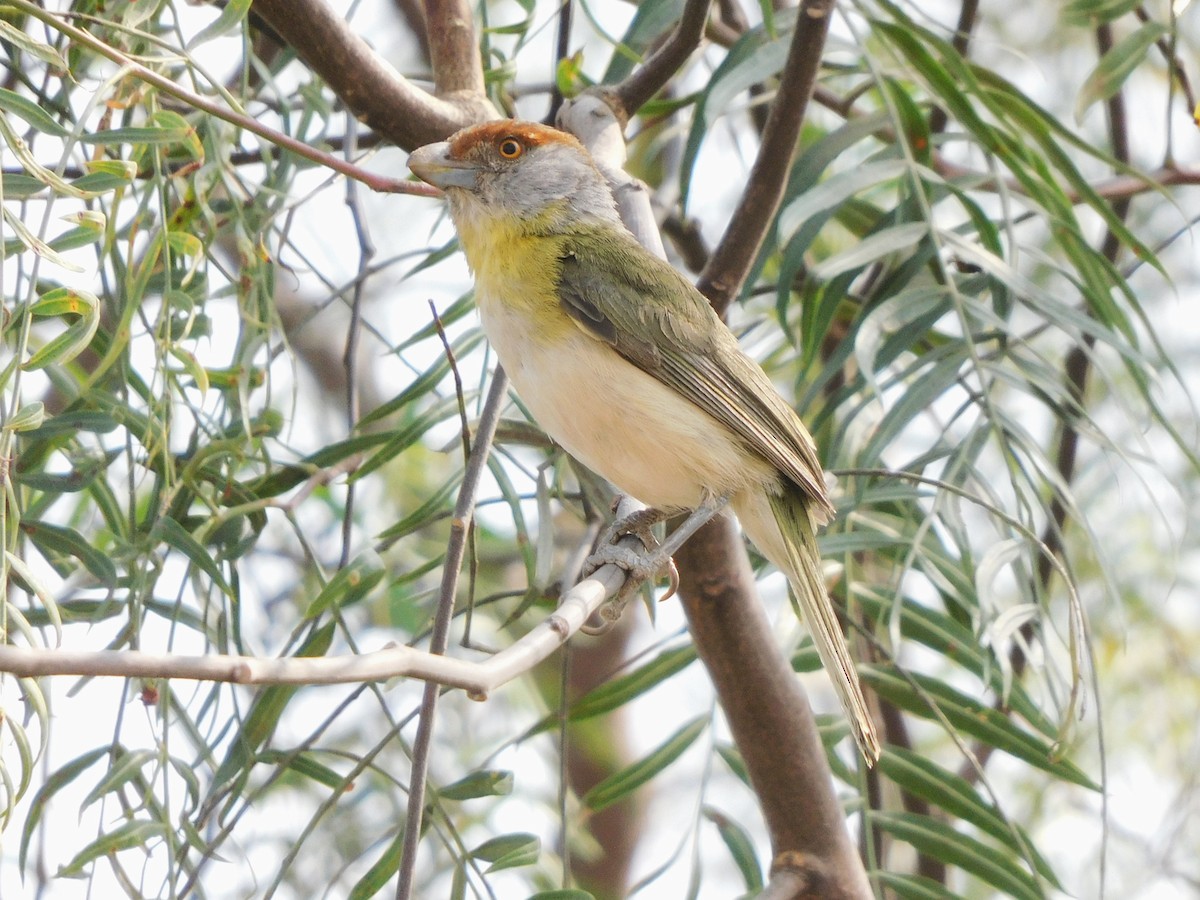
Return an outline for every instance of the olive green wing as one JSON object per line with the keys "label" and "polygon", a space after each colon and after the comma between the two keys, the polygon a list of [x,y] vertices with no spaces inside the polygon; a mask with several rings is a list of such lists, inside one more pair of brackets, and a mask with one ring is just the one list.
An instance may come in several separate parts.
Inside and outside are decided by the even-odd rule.
{"label": "olive green wing", "polygon": [[735,339],[704,298],[679,272],[629,239],[598,235],[586,242],[570,241],[564,249],[558,293],[563,309],[587,333],[610,344],[622,356],[717,419],[742,438],[750,448],[779,469],[816,503],[817,518],[827,520],[833,513],[812,439],[792,408],[782,398],[763,370],[740,350]]}

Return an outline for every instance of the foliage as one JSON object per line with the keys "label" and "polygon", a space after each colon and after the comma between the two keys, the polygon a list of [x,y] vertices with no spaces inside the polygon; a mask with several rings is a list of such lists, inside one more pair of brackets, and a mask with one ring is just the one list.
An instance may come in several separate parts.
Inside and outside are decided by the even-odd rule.
{"label": "foliage", "polygon": [[[1083,743],[1097,740],[1094,703],[1080,725],[1093,668],[1085,623],[1128,586],[1101,516],[1117,489],[1083,473],[1160,471],[1174,458],[1182,485],[1196,478],[1195,413],[1155,320],[1171,282],[1161,256],[1184,219],[1163,226],[1150,151],[1132,158],[1102,135],[1102,105],[1160,80],[1152,107],[1164,109],[1162,47],[1192,39],[1175,18],[1138,20],[1133,4],[1074,0],[1062,14],[1054,46],[1030,48],[1046,65],[1085,46],[1097,25],[1122,36],[1058,97],[1029,89],[1012,58],[965,56],[949,24],[907,5],[871,1],[843,6],[776,221],[731,319],[749,349],[791,393],[839,484],[839,517],[820,540],[866,659],[861,676],[889,712],[889,746],[876,772],[860,766],[840,720],[823,720],[828,755],[880,889],[902,897],[1083,894],[1040,840],[1031,789],[1097,810],[1105,775]],[[429,199],[369,197],[323,170],[149,84],[63,32],[68,19],[19,4],[3,11],[3,346],[3,629],[23,646],[314,656],[427,638],[454,497],[462,476],[459,418],[477,415],[489,365],[448,228]],[[396,877],[416,686],[258,689],[174,681],[79,682],[70,696],[38,679],[5,683],[0,811],[21,849],[1,881],[84,878],[137,895],[374,895]],[[427,812],[427,896],[560,895],[563,850],[586,855],[588,816],[651,785],[667,785],[685,836],[656,841],[649,891],[682,895],[681,878],[715,896],[759,889],[771,862],[738,759],[705,697],[682,713],[653,698],[695,692],[699,670],[667,613],[640,656],[567,705],[551,672],[539,672],[480,707],[446,697]],[[249,4],[76,3],[70,22],[191,91],[303,141],[352,155],[375,144],[320,79],[259,26]],[[549,612],[565,563],[605,494],[528,427],[515,401],[491,465],[456,635],[475,648],[509,645]],[[719,228],[737,149],[754,141],[755,107],[780,77],[796,17],[780,14],[694,56],[632,126],[634,160],[678,225],[694,215]],[[541,118],[548,61],[539,40],[560,4],[486,4],[482,36],[488,88],[498,107]],[[649,0],[621,16],[580,3],[582,53],[557,67],[559,87],[621,79],[678,18],[679,2]],[[626,709],[650,709],[652,729],[588,791],[571,794],[556,762],[562,730],[602,746]],[[1147,196],[1128,214],[1101,181],[1114,172]],[[806,640],[792,652],[798,672],[819,667]],[[403,157],[381,149],[366,165],[399,171]],[[989,45],[1015,38],[990,20],[979,25]],[[423,68],[415,49],[397,67]]]}

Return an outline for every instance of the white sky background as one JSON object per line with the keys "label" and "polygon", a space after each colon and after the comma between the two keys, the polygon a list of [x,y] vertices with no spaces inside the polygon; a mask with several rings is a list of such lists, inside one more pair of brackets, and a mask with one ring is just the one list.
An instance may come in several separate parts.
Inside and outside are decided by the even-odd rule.
{"label": "white sky background", "polygon": [[[1194,727],[1189,747],[1164,735],[1186,733],[1200,710],[1174,708],[1150,690],[1139,710],[1126,688],[1106,700],[1112,820],[1150,845],[1145,858],[1165,857],[1182,862],[1200,856],[1200,827],[1188,779],[1200,760]],[[1161,587],[1160,610],[1182,636],[1200,633],[1195,592],[1200,576],[1194,479],[1165,481],[1151,464],[1137,473],[1089,455],[1079,482],[1106,489],[1114,478],[1121,487],[1109,526],[1096,521],[1124,584],[1150,583]],[[123,710],[122,741],[152,748],[158,724],[134,696],[123,702],[119,682],[93,683],[71,699],[71,679],[46,682],[56,719],[45,771],[52,771],[114,730],[117,710]],[[1005,9],[1010,46],[974,46],[978,58],[1001,65],[1007,75],[1051,109],[1071,108],[1073,94],[1094,59],[1090,51],[1049,56],[1035,43],[1054,41],[1050,11]],[[1056,810],[1037,837],[1066,884],[1081,897],[1094,896],[1100,835],[1096,803],[1074,788],[1053,787],[1044,798],[1009,795],[1014,813],[1046,803]],[[1162,256],[1175,281],[1176,295],[1163,295],[1159,279],[1141,272],[1134,283],[1159,296],[1143,296],[1168,355],[1179,364],[1193,390],[1200,386],[1197,257],[1194,239],[1184,237]],[[705,737],[644,793],[650,798],[634,879],[659,866],[691,827],[708,748]],[[393,343],[429,321],[428,297],[444,310],[468,287],[468,274],[458,258],[399,284],[391,283],[407,266],[391,267],[372,282],[366,315]],[[434,774],[446,778],[475,765],[497,735],[514,731],[512,720],[533,722],[540,713],[532,696],[514,684],[483,706],[451,697],[439,717],[439,733],[477,751],[468,760],[436,760]],[[517,791],[499,809],[487,833],[547,826],[542,843],[548,852],[556,839],[544,806],[556,788],[556,774],[545,745],[536,741],[501,754],[489,764],[516,771]],[[682,723],[711,709],[711,691],[697,664],[633,705],[629,733],[635,758],[659,744]],[[700,219],[709,241],[717,240],[741,182],[729,172],[744,170],[753,151],[718,124],[699,159],[689,212]],[[452,233],[436,201],[370,194],[361,190],[380,258],[443,241]],[[338,187],[304,204],[293,232],[323,271],[352,278],[357,260],[352,223]],[[80,817],[79,804],[94,777],[57,797],[45,835],[56,864],[117,819],[117,810],[96,805]],[[1128,629],[1129,642],[1111,653],[1112,674],[1101,673],[1106,685],[1138,670],[1152,678],[1166,648],[1162,638],[1109,602],[1113,633]],[[1150,880],[1130,841],[1113,840],[1109,895],[1154,900],[1188,896],[1177,883]],[[1150,164],[1161,158],[1162,85],[1135,75],[1128,96],[1153,96],[1154,103],[1130,102],[1136,162]],[[703,825],[700,858],[705,859],[702,898],[728,898],[741,887],[710,825]],[[365,4],[353,21],[390,60],[405,58],[405,40],[394,35],[386,5]],[[746,825],[760,822],[753,796],[721,771],[704,799]],[[684,627],[677,603],[665,603],[653,628],[641,609],[629,609],[641,622],[633,651],[674,636]],[[20,827],[10,827],[1,839],[0,897],[25,896],[15,861]],[[273,635],[270,619],[253,599],[253,584],[270,584],[270,563],[256,563],[257,578],[245,578],[246,635]],[[243,820],[246,835],[292,834],[296,824],[272,801],[269,814]],[[1194,188],[1178,193],[1181,209],[1166,203],[1155,213],[1157,233],[1182,224],[1199,206]],[[1200,138],[1181,109],[1176,116],[1176,158],[1193,167],[1200,158]],[[308,709],[313,719],[324,717],[345,692],[311,689],[299,696],[292,714]],[[609,55],[578,15],[573,48],[586,43],[589,74],[599,75]],[[280,851],[275,844],[246,841],[247,865],[263,877],[272,876]],[[399,390],[412,378],[405,366],[382,358],[386,348],[364,335],[364,350]],[[687,849],[671,873],[642,896],[681,896],[693,853]],[[336,423],[298,421],[290,436],[300,451],[327,441]],[[334,558],[337,536],[323,507],[307,510],[320,546]],[[782,634],[792,633],[793,616],[781,603],[781,580],[775,577],[764,592]],[[624,4],[593,4],[610,33],[619,34],[632,9]],[[366,166],[393,174],[403,172],[404,153],[390,149],[378,152]],[[544,28],[522,59],[538,64],[549,59],[554,26]],[[218,896],[226,868],[233,884],[247,885],[237,867],[213,866],[205,880],[212,896]],[[821,675],[807,679],[817,708],[832,711],[837,706]],[[1190,402],[1175,383],[1162,384],[1163,404],[1191,416]],[[493,880],[500,898],[525,896],[520,869],[510,877]],[[273,372],[276,396],[288,397],[294,372],[285,360]],[[416,689],[403,685],[388,692],[394,714],[406,712]],[[83,897],[86,883],[56,881],[47,898]],[[100,646],[112,636],[99,629],[69,633],[78,646]],[[1149,434],[1156,461],[1179,456],[1158,434]],[[6,678],[2,698],[6,711],[22,709],[16,686]],[[1081,126],[1101,140],[1104,119],[1097,105]],[[361,635],[360,647],[377,647],[392,637],[382,630]],[[102,864],[91,896],[114,896]],[[539,119],[544,111],[544,97],[521,103],[522,112]],[[340,328],[345,316],[333,309],[322,314],[321,327]],[[515,4],[493,10],[494,22],[520,15]],[[295,415],[303,415],[306,385],[295,385]],[[550,73],[530,70],[522,81],[546,81]],[[440,352],[430,341],[410,361]],[[392,811],[379,807],[364,817],[383,821]],[[1030,64],[1032,58],[1062,66],[1052,72]],[[323,173],[309,173],[297,188],[324,180]],[[212,9],[186,10],[203,23]],[[770,855],[759,827],[760,859]],[[307,819],[307,808],[296,803],[295,815]],[[1128,736],[1133,727],[1143,731],[1137,741]],[[1024,60],[1012,46],[1030,48]],[[358,536],[366,547],[369,527]],[[221,349],[213,340],[214,365]],[[1195,59],[1184,61],[1195,76]],[[506,522],[504,510],[491,521]]]}

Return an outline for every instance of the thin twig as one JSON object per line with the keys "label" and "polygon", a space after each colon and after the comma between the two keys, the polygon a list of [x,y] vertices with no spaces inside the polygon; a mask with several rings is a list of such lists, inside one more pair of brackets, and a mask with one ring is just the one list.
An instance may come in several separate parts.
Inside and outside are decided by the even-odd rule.
{"label": "thin twig", "polygon": [[[467,544],[467,538],[473,517],[479,483],[491,452],[493,438],[507,394],[508,380],[502,369],[497,368],[478,423],[476,437],[458,495],[451,524],[451,534],[444,561],[439,599],[429,643],[429,653],[443,656],[448,648],[450,627],[453,617],[459,575]],[[429,757],[436,717],[440,686],[429,681],[424,690],[417,730],[412,749],[410,784],[405,835],[396,890],[397,900],[407,900],[411,896],[417,848],[420,840]]]}
{"label": "thin twig", "polygon": [[746,188],[719,244],[714,251],[697,284],[719,314],[724,312],[744,283],[781,201],[801,128],[821,64],[821,58],[834,0],[804,0],[800,8],[789,52],[756,159],[749,175]]}
{"label": "thin twig", "polygon": [[573,0],[562,0],[559,9],[554,63],[555,69],[553,73],[550,103],[549,109],[544,120],[544,124],[553,124],[556,120],[564,101],[564,97],[560,88],[557,73],[559,67],[569,54],[569,45],[573,14]]}
{"label": "thin twig", "polygon": [[675,29],[667,40],[634,72],[612,90],[619,104],[618,115],[626,122],[672,78],[702,40],[711,0],[688,0]]}

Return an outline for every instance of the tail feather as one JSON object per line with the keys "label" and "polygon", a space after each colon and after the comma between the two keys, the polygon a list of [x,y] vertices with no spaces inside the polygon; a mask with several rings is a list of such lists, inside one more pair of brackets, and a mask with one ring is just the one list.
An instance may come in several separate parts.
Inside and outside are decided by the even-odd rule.
{"label": "tail feather", "polygon": [[745,531],[761,552],[785,573],[795,594],[823,665],[831,680],[848,719],[857,744],[870,765],[880,757],[881,746],[860,685],[854,663],[824,583],[814,526],[804,498],[786,489],[781,493],[765,497],[760,495],[735,504],[736,511]]}

